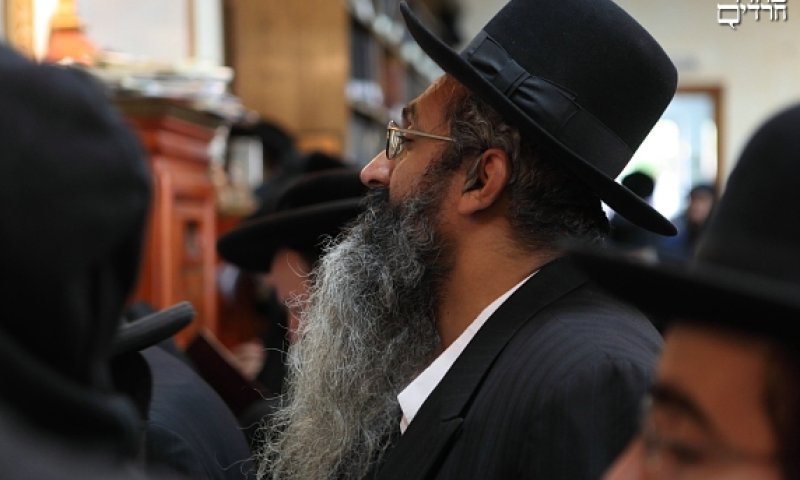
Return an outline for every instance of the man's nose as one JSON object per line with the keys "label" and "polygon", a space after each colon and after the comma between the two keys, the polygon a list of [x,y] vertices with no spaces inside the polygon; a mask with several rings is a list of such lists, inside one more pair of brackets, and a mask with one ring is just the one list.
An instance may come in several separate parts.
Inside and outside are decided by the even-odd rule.
{"label": "man's nose", "polygon": [[389,185],[393,167],[393,162],[386,158],[385,152],[380,152],[361,170],[360,177],[363,184],[371,188],[388,187]]}

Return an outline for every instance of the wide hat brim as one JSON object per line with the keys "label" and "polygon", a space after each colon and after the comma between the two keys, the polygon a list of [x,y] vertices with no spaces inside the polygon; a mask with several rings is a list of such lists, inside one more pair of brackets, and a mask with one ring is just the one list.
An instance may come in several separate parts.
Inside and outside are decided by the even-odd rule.
{"label": "wide hat brim", "polygon": [[191,303],[187,301],[183,301],[174,305],[131,321],[123,323],[119,326],[112,343],[112,355],[118,355],[135,352],[145,349],[171,337],[190,324],[196,313]]}
{"label": "wide hat brim", "polygon": [[800,337],[794,326],[800,315],[800,298],[795,285],[741,270],[708,264],[692,263],[648,262],[619,251],[584,247],[573,247],[570,254],[578,266],[603,288],[623,300],[635,305],[667,327],[675,321],[717,325],[746,332],[762,334],[796,343]]}
{"label": "wide hat brim", "polygon": [[256,272],[268,272],[273,257],[280,248],[289,247],[308,246],[309,242],[318,244],[324,240],[326,235],[334,235],[343,225],[357,216],[363,209],[362,197],[337,200],[281,211],[244,223],[221,237],[217,243],[217,250],[226,261],[246,270]]}
{"label": "wide hat brim", "polygon": [[[489,103],[517,127],[537,138],[544,138],[558,149],[567,154],[562,156],[568,168],[605,202],[608,206],[638,226],[662,235],[675,235],[678,231],[672,223],[641,198],[587,161],[572,148],[556,137],[538,121],[530,116],[511,100],[470,63],[426,28],[409,7],[404,0],[399,6],[410,33],[425,52],[434,61],[445,71]],[[532,44],[531,48],[542,48]]]}

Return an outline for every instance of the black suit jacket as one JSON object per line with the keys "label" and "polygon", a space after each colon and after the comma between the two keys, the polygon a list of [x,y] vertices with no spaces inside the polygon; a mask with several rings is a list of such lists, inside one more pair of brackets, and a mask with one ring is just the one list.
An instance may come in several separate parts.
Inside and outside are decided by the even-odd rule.
{"label": "black suit jacket", "polygon": [[141,351],[152,373],[152,397],[148,414],[145,448],[148,465],[154,469],[167,468],[185,475],[194,480],[250,480],[255,478],[255,472],[246,438],[235,417],[223,400],[191,367],[159,346],[154,346]]}
{"label": "black suit jacket", "polygon": [[376,479],[500,479],[585,480],[598,479],[635,432],[639,401],[649,386],[662,338],[648,320],[637,310],[615,300],[598,290],[567,258],[550,263],[518,289],[486,322],[420,409],[408,429],[385,456]]}

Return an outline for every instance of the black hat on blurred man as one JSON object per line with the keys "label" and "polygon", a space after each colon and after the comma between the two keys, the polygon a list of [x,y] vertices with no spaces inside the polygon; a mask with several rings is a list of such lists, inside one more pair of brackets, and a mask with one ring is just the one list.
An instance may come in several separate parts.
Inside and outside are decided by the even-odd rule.
{"label": "black hat on blurred man", "polygon": [[300,250],[317,249],[327,236],[335,236],[345,224],[356,217],[363,209],[362,200],[368,189],[360,180],[358,171],[349,167],[324,170],[304,175],[291,181],[281,193],[272,212],[261,217],[246,221],[221,237],[217,244],[218,253],[227,261],[245,270],[256,272],[269,272],[272,257],[282,246]]}

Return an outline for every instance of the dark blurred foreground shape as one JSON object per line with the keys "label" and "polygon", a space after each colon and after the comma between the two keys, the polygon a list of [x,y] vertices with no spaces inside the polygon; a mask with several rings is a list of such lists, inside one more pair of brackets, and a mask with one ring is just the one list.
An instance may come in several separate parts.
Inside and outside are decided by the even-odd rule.
{"label": "dark blurred foreground shape", "polygon": [[139,144],[118,115],[109,107],[102,93],[85,73],[61,67],[35,65],[0,43],[0,139],[4,145],[0,163],[0,300],[3,310],[0,326],[0,425],[0,461],[3,478],[66,478],[85,479],[144,478],[135,461],[139,445],[139,421],[133,403],[113,390],[108,360],[111,342],[120,321],[123,306],[136,280],[151,183]]}
{"label": "dark blurred foreground shape", "polygon": [[[138,140],[111,105],[98,84],[84,72],[68,67],[37,65],[0,44],[0,137],[5,145],[0,164],[0,300],[4,306],[0,328],[0,385],[0,461],[3,478],[126,479],[130,478],[186,478],[158,463],[147,466],[148,416],[151,428],[164,401],[172,417],[179,409],[189,415],[202,405],[199,398],[176,399],[164,386],[180,387],[180,381],[190,381],[188,366],[180,368],[179,379],[168,377],[167,365],[175,364],[155,350],[144,350],[142,363],[132,362],[126,376],[115,376],[111,366],[123,352],[134,352],[172,334],[169,309],[156,312],[140,325],[122,325],[123,311],[136,285],[151,194],[151,178]],[[224,416],[202,412],[193,418],[209,417],[192,425],[206,442],[223,436],[219,430],[203,431],[201,427],[219,425]],[[196,451],[199,463],[215,462],[231,473],[243,465],[204,451]],[[243,436],[232,420],[233,431],[245,449],[240,461],[250,459]],[[243,470],[239,476],[199,476],[190,471],[188,478],[246,478]],[[158,453],[173,462],[181,452],[159,449]],[[121,382],[132,388],[119,390]]]}

